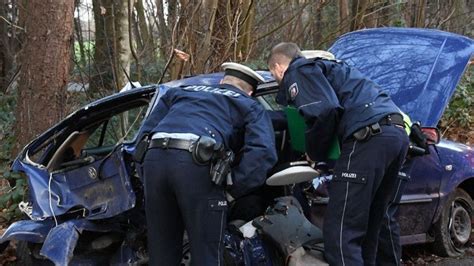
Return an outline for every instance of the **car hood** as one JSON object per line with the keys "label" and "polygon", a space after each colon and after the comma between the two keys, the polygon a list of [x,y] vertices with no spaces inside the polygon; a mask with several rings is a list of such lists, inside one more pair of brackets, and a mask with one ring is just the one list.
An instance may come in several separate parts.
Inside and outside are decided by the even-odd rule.
{"label": "car hood", "polygon": [[377,83],[384,89],[389,90],[391,96],[395,103],[415,121],[419,121],[425,126],[436,126],[444,111],[474,51],[474,41],[466,37],[436,30],[405,28],[379,28],[356,31],[346,34],[340,37],[329,50],[334,53],[337,59],[343,60],[350,65],[354,66]]}

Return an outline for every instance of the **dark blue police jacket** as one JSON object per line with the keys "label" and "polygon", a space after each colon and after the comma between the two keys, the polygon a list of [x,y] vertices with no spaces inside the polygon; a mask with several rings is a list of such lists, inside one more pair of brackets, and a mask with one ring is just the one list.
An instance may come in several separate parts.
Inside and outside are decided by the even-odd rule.
{"label": "dark blue police jacket", "polygon": [[300,56],[292,61],[285,73],[277,99],[280,104],[286,105],[290,104],[295,106],[305,119],[308,127],[306,134],[306,150],[311,159],[318,161],[325,161],[331,142],[336,133],[342,142],[360,128],[377,122],[386,115],[393,113],[399,113],[399,109],[392,101],[387,92],[382,91],[374,82],[364,76],[356,69],[349,66],[345,63],[321,59],[306,59]]}
{"label": "dark blue police jacket", "polygon": [[267,113],[257,101],[232,85],[222,84],[218,86],[198,85],[174,88],[170,88],[161,98],[144,123],[142,131],[152,133],[156,132],[179,133],[193,133],[200,136],[206,136],[214,138],[218,143],[223,143],[240,157],[240,163],[232,169],[233,184],[228,191],[234,197],[239,197],[262,185],[266,179],[267,173],[277,160],[275,146],[274,133],[270,119]]}

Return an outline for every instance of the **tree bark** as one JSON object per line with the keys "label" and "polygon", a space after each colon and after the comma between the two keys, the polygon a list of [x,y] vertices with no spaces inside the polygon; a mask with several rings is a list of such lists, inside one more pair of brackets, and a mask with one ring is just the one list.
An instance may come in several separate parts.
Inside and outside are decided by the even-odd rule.
{"label": "tree bark", "polygon": [[352,5],[352,14],[351,29],[352,31],[360,29],[364,27],[363,20],[365,15],[369,0],[353,0]]}
{"label": "tree bark", "polygon": [[254,1],[250,0],[242,0],[243,18],[243,24],[240,29],[240,36],[237,45],[237,49],[239,57],[239,61],[243,61],[247,59],[251,50],[250,45],[253,37],[252,30],[254,25],[255,15],[255,5]]}
{"label": "tree bark", "polygon": [[110,91],[113,89],[113,80],[114,80],[112,68],[112,55],[110,49],[112,45],[110,36],[112,35],[111,23],[112,17],[112,7],[111,0],[92,0],[95,28],[95,39],[94,58],[92,74],[90,85],[90,89],[94,92],[103,90]]}
{"label": "tree bark", "polygon": [[[0,25],[0,61],[1,65],[0,78],[0,92],[5,92],[9,78],[9,74],[13,68],[13,54],[15,54],[11,51],[10,44],[10,38],[8,35],[9,28],[7,23],[1,22]],[[7,4],[8,0],[0,0],[0,16],[6,18],[8,11]]]}
{"label": "tree bark", "polygon": [[[0,62],[1,66],[0,75],[0,92],[5,92],[7,89],[9,84],[14,77],[17,70],[16,55],[20,48],[20,44],[17,32],[20,31],[21,26],[13,26],[3,21],[0,21]],[[0,16],[4,18],[9,18],[14,25],[19,25],[18,16],[18,9],[16,1],[6,0],[0,0]]]}
{"label": "tree bark", "polygon": [[169,53],[170,49],[169,45],[171,41],[171,33],[170,29],[174,26],[172,25],[166,25],[165,12],[165,7],[163,4],[163,0],[156,0],[157,16],[157,24],[159,40],[160,48],[159,46],[160,55],[164,58],[167,53]]}
{"label": "tree bark", "polygon": [[[143,0],[137,0],[135,4],[135,8],[137,12],[137,20],[140,38],[141,46],[139,52],[140,58],[153,63],[155,62],[154,47],[154,40],[148,27],[144,9]],[[138,44],[138,39],[137,42]]]}
{"label": "tree bark", "polygon": [[379,5],[373,0],[368,0],[367,3],[366,9],[364,13],[362,21],[363,23],[363,27],[368,28],[372,28],[377,27],[378,23],[379,9],[378,11]]}
{"label": "tree bark", "polygon": [[417,9],[416,15],[416,19],[415,26],[421,28],[425,26],[425,14],[426,4],[426,0],[419,0],[416,7]]}
{"label": "tree bark", "polygon": [[339,0],[339,23],[340,33],[342,34],[350,31],[350,21],[349,4],[348,0]]}
{"label": "tree bark", "polygon": [[322,8],[321,1],[317,1],[316,0],[312,7],[313,9],[313,13],[314,17],[312,19],[313,25],[312,30],[313,28],[312,37],[312,48],[317,49],[322,41],[322,29],[323,31],[322,24]]}
{"label": "tree bark", "polygon": [[128,74],[130,73],[131,58],[130,36],[129,25],[129,9],[128,0],[115,0],[114,2],[115,6],[114,11],[114,37],[113,41],[114,45],[114,51],[115,57],[114,68],[116,80],[115,81],[116,91],[120,90],[128,81],[125,72]]}
{"label": "tree bark", "polygon": [[[80,66],[84,66],[85,64],[86,55],[85,54],[85,50],[82,32],[81,21],[79,17],[74,17],[74,30],[76,34],[76,39],[78,43],[79,49],[79,62]],[[79,8],[80,1],[79,0],[75,0],[75,9]],[[74,44],[73,42],[73,49],[75,49]]]}
{"label": "tree bark", "polygon": [[128,16],[128,0],[93,0],[93,7],[96,30],[96,42],[94,54],[94,69],[95,74],[92,78],[91,83],[91,89],[94,91],[105,90],[110,92],[120,90],[126,84],[127,80],[124,70],[128,73],[130,72],[131,51],[129,39],[130,37],[128,25],[129,21]]}
{"label": "tree bark", "polygon": [[26,43],[20,56],[20,61],[22,65],[22,71],[20,75],[18,102],[16,110],[16,116],[15,133],[17,137],[17,148],[21,147],[37,135],[64,117],[66,89],[70,67],[71,45],[73,34],[73,19],[74,1],[66,0],[29,0],[25,10],[29,13],[25,19]]}

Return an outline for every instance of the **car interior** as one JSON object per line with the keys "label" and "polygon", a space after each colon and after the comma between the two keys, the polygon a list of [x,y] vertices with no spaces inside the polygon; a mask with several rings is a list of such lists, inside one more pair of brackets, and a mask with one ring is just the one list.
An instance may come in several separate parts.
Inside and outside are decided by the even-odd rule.
{"label": "car interior", "polygon": [[54,172],[71,170],[104,158],[113,151],[119,144],[133,142],[138,130],[147,110],[149,101],[142,99],[123,104],[107,110],[102,110],[90,117],[84,117],[79,120],[77,124],[71,125],[63,129],[59,134],[55,134],[45,141],[35,149],[28,150],[25,159],[29,162],[43,166],[50,172]]}

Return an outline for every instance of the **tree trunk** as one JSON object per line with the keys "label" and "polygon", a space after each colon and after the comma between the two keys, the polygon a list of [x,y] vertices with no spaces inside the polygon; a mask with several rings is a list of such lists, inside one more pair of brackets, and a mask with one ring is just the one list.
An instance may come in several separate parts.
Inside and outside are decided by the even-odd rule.
{"label": "tree trunk", "polygon": [[[10,48],[10,37],[8,36],[8,32],[9,28],[7,23],[2,22],[0,25],[0,61],[1,65],[0,78],[0,92],[5,92],[9,78],[9,74],[13,67],[13,53]],[[0,16],[6,18],[8,10],[7,4],[8,0],[0,0]]]}
{"label": "tree trunk", "polygon": [[363,22],[369,0],[353,0],[352,5],[352,16],[351,29],[352,31],[360,29],[364,27],[364,23]]}
{"label": "tree trunk", "polygon": [[23,146],[34,137],[64,117],[66,89],[70,68],[71,44],[73,32],[73,18],[74,2],[67,0],[31,0],[27,2],[26,10],[28,14],[25,19],[26,43],[20,56],[20,61],[22,65],[22,71],[20,75],[18,102],[16,110],[16,119],[15,132],[17,139],[18,148]]}
{"label": "tree trunk", "polygon": [[312,7],[313,8],[313,12],[312,12],[314,16],[312,19],[313,24],[312,30],[313,28],[312,35],[312,47],[310,48],[317,49],[318,49],[322,41],[322,29],[323,31],[322,24],[322,4],[320,0],[317,1],[316,0]]}
{"label": "tree trunk", "polygon": [[[85,65],[85,61],[86,59],[84,43],[83,39],[81,21],[79,17],[74,17],[74,26],[76,37],[76,41],[78,42],[79,50],[79,62],[78,62],[81,67]],[[75,0],[75,9],[79,8],[80,1],[79,0]],[[74,51],[75,52],[74,42],[73,45],[72,43]]]}
{"label": "tree trunk", "polygon": [[239,57],[239,61],[243,61],[247,59],[250,53],[251,48],[250,46],[252,39],[254,35],[252,31],[253,30],[255,15],[255,5],[254,1],[250,0],[245,0],[241,2],[243,3],[242,8],[244,12],[243,14],[243,23],[242,27],[240,31],[241,32],[237,46],[237,49]]}
{"label": "tree trunk", "polygon": [[[0,22],[0,62],[1,66],[0,75],[0,92],[4,92],[7,90],[9,83],[15,75],[17,69],[16,60],[16,55],[20,45],[17,33],[20,29],[4,22]],[[20,25],[18,21],[18,16],[17,14],[18,10],[17,5],[15,1],[7,0],[0,0],[0,16],[4,18],[11,18],[12,23],[16,25]]]}
{"label": "tree trunk", "polygon": [[350,31],[350,19],[349,8],[349,4],[348,0],[339,0],[339,22],[340,34],[342,34]]}
{"label": "tree trunk", "polygon": [[408,0],[408,1],[405,5],[403,10],[403,14],[405,19],[406,26],[409,27],[424,27],[425,21],[425,12],[426,0]]}
{"label": "tree trunk", "polygon": [[415,27],[417,27],[421,28],[425,26],[425,14],[426,4],[426,0],[419,0],[417,4],[417,8],[416,17]]}
{"label": "tree trunk", "polygon": [[372,28],[377,27],[378,23],[379,9],[378,3],[374,2],[374,0],[368,0],[367,3],[366,9],[363,16],[363,26],[366,28]]}
{"label": "tree trunk", "polygon": [[137,0],[135,6],[137,13],[137,20],[140,38],[141,40],[141,49],[139,50],[140,58],[150,62],[145,62],[145,66],[148,63],[155,63],[154,46],[154,40],[148,27],[144,9],[143,0]]}
{"label": "tree trunk", "polygon": [[113,63],[111,51],[112,45],[111,41],[112,29],[110,20],[113,20],[112,12],[113,12],[111,0],[92,0],[95,26],[95,39],[94,58],[92,74],[90,85],[90,89],[94,92],[100,91],[102,90],[109,91],[113,90],[113,80],[114,80],[112,68]]}
{"label": "tree trunk", "polygon": [[119,90],[126,84],[127,80],[124,70],[129,74],[130,68],[131,52],[129,38],[130,38],[128,25],[129,21],[128,16],[128,0],[93,0],[93,7],[96,31],[96,42],[94,56],[95,75],[91,79],[91,89],[96,91],[105,90],[110,92]]}
{"label": "tree trunk", "polygon": [[159,46],[160,55],[164,58],[169,51],[170,51],[169,46],[171,42],[171,30],[169,29],[172,29],[173,25],[166,25],[165,12],[165,7],[163,4],[163,0],[156,0],[157,12],[157,24],[159,40],[160,48]]}
{"label": "tree trunk", "polygon": [[380,17],[378,20],[378,26],[387,27],[392,25],[392,21],[391,16],[394,12],[396,15],[396,12],[393,7],[387,7],[392,3],[388,2],[384,2],[383,7],[383,8],[380,12]]}
{"label": "tree trunk", "polygon": [[131,58],[130,36],[129,25],[129,9],[128,0],[115,0],[114,3],[115,4],[114,9],[114,37],[113,41],[114,45],[114,57],[115,61],[114,64],[115,78],[116,76],[115,85],[117,90],[120,90],[128,81],[125,72],[128,74],[130,73]]}
{"label": "tree trunk", "polygon": [[210,68],[209,62],[210,56],[214,53],[214,49],[210,48],[214,45],[211,42],[212,38],[215,33],[214,31],[215,27],[215,22],[217,17],[219,0],[204,0],[201,9],[203,16],[201,16],[200,25],[200,31],[203,32],[204,36],[200,46],[199,47],[199,53],[195,52],[193,60],[197,73],[203,73]]}

